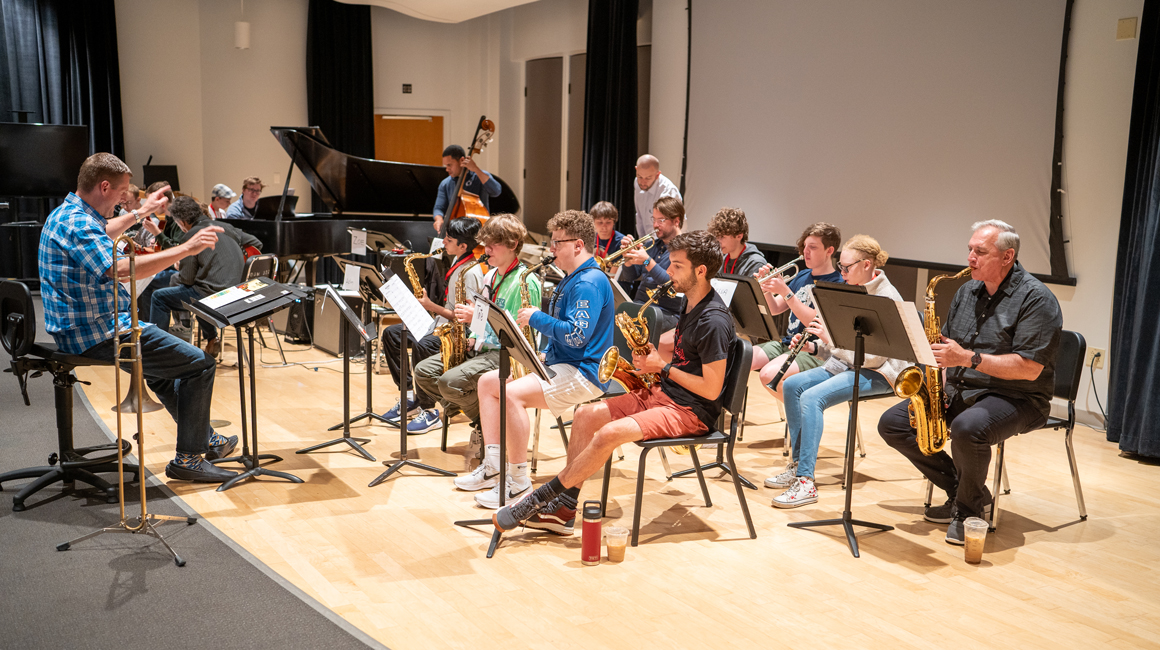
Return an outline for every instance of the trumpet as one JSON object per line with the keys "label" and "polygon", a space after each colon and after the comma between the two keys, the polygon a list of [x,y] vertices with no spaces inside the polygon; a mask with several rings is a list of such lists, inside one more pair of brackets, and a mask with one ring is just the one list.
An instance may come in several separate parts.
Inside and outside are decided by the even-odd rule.
{"label": "trumpet", "polygon": [[597,257],[596,260],[602,271],[608,274],[614,273],[616,268],[620,263],[620,258],[629,251],[644,245],[643,251],[647,251],[651,249],[659,238],[659,232],[654,230],[652,233],[638,240],[633,241],[630,245],[606,257]]}
{"label": "trumpet", "polygon": [[[760,283],[768,279],[774,275],[782,275],[785,282],[789,282],[800,272],[800,268],[797,262],[804,262],[804,256],[800,256],[786,264],[776,268],[771,268],[764,272],[758,274],[755,279]],[[790,268],[794,269],[792,273],[788,273]]]}

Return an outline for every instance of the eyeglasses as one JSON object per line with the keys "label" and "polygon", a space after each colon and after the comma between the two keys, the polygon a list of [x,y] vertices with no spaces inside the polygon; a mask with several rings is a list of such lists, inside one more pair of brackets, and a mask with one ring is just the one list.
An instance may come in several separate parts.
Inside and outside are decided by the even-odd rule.
{"label": "eyeglasses", "polygon": [[863,259],[847,265],[842,265],[839,261],[837,265],[839,270],[841,274],[847,274],[851,268],[860,263],[869,260]]}
{"label": "eyeglasses", "polygon": [[555,240],[551,240],[550,245],[551,248],[557,248],[561,244],[576,241],[583,241],[579,238],[572,238],[574,239]]}
{"label": "eyeglasses", "polygon": [[242,189],[245,192],[259,194],[261,193],[262,189],[263,188],[248,188],[250,187]]}
{"label": "eyeglasses", "polygon": [[654,225],[658,224],[662,224],[675,220],[670,218],[664,217],[654,217],[653,220]]}

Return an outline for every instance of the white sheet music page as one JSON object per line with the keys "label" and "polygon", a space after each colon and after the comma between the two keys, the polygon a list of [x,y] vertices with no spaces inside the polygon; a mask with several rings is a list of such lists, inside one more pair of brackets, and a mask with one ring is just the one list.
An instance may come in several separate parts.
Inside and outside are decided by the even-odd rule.
{"label": "white sheet music page", "polygon": [[366,253],[367,231],[353,230],[350,231],[351,239],[351,246],[350,253],[357,255],[363,255]]}
{"label": "white sheet music page", "polygon": [[384,298],[396,312],[409,330],[413,333],[419,333],[416,338],[430,331],[434,324],[434,320],[430,315],[421,305],[410,290],[397,275],[392,276],[380,289]]}
{"label": "white sheet music page", "polygon": [[919,363],[930,366],[938,365],[929,342],[926,337],[925,328],[917,313],[915,304],[911,302],[895,302],[912,347],[916,354]]}
{"label": "white sheet music page", "polygon": [[343,291],[358,291],[359,287],[360,274],[359,267],[353,264],[347,264],[344,269],[344,276],[342,286]]}
{"label": "white sheet music page", "polygon": [[726,306],[730,306],[737,287],[737,281],[729,280],[718,278],[714,278],[709,281],[713,287],[721,297]]}

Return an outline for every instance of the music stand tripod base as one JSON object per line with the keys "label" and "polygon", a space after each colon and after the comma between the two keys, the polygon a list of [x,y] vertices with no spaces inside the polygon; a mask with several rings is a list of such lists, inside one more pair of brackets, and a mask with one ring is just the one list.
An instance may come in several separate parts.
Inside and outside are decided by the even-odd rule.
{"label": "music stand tripod base", "polygon": [[[306,454],[338,444],[345,443],[364,458],[374,463],[377,459],[361,446],[370,443],[370,438],[357,438],[351,436],[350,425],[363,418],[369,417],[386,422],[385,418],[371,412],[370,391],[369,382],[367,400],[368,408],[367,412],[353,418],[350,415],[350,363],[348,351],[348,332],[349,326],[344,322],[340,322],[341,328],[341,338],[340,347],[344,351],[343,358],[344,420],[338,424],[328,428],[328,431],[342,429],[343,433],[342,437],[301,449],[296,451],[296,454]],[[368,342],[366,351],[368,360],[370,357],[370,347]]]}
{"label": "music stand tripod base", "polygon": [[68,551],[73,545],[105,533],[116,533],[143,534],[158,540],[172,556],[177,567],[184,567],[187,563],[176,552],[156,529],[154,522],[164,523],[168,521],[185,521],[187,525],[197,524],[197,517],[182,517],[154,514],[150,513],[145,516],[144,520],[139,516],[119,522],[118,524],[94,531],[75,539],[57,545],[57,551]]}

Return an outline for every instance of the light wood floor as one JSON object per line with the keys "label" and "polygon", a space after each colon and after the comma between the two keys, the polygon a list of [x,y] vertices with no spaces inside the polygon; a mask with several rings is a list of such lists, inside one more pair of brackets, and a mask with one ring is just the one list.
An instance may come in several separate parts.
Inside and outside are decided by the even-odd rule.
{"label": "light wood floor", "polygon": [[[860,534],[861,559],[853,559],[837,526],[817,532],[789,529],[785,523],[838,516],[843,504],[839,473],[847,412],[841,407],[830,410],[818,468],[821,498],[817,504],[786,512],[769,506],[774,490],[746,491],[759,536],[749,540],[730,481],[711,480],[712,508],[704,508],[694,477],[665,482],[659,458],[649,459],[640,546],[629,549],[625,563],[583,567],[579,539],[521,531],[506,536],[493,560],[484,558],[490,531],[454,527],[452,520],[483,516],[468,493],[453,491],[451,480],[409,470],[372,489],[366,485],[385,468],[342,449],[300,456],[294,450],[335,437],[326,427],[341,421],[342,367],[317,349],[288,353],[292,361],[332,360],[317,371],[303,366],[258,369],[259,431],[262,449],[286,458],[274,466],[306,479],[300,486],[263,478],[220,494],[211,486],[171,482],[170,487],[202,515],[295,585],[390,648],[806,647],[1007,647],[1079,647],[1154,648],[1160,646],[1160,593],[1154,568],[1160,558],[1160,499],[1155,488],[1157,468],[1126,459],[1098,432],[1080,427],[1074,435],[1090,518],[1079,522],[1060,432],[1047,431],[1019,437],[1007,443],[1012,494],[1004,499],[999,531],[989,536],[982,565],[964,564],[961,549],[943,542],[944,527],[922,521],[922,484],[908,463],[881,443],[874,425],[889,400],[867,403],[862,412],[868,456],[858,460],[853,512],[857,518],[894,525],[893,532]],[[753,377],[747,431],[737,453],[740,470],[757,484],[783,465],[778,408]],[[626,446],[627,459],[616,463],[606,524],[631,525],[637,453]],[[468,425],[453,425],[449,453],[440,453],[438,432],[410,438],[413,459],[460,472]],[[147,415],[146,465],[157,475],[172,457],[176,428],[164,411]],[[236,369],[219,367],[212,416],[233,422],[221,433],[240,434]],[[112,368],[81,369],[89,399],[114,431]],[[545,425],[537,483],[548,479],[564,466],[562,443]],[[374,439],[368,448],[381,461],[398,455],[398,435],[382,425],[361,426],[357,434]],[[398,395],[388,375],[376,376],[375,409],[384,411]],[[353,411],[362,412],[365,376],[353,377]],[[586,485],[583,498],[600,498],[598,477]],[[689,461],[669,455],[676,470]]]}

